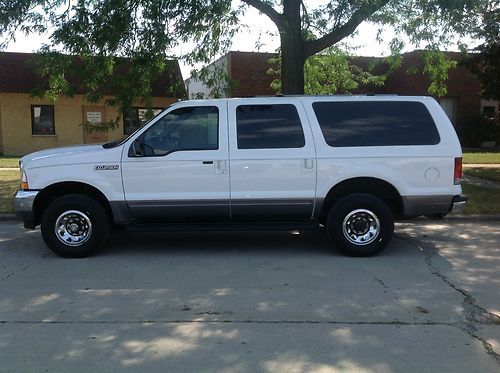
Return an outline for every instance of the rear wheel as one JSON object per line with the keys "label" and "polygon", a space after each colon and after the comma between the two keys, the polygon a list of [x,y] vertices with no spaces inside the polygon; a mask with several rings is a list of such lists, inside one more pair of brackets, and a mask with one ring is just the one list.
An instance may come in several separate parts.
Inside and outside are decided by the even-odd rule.
{"label": "rear wheel", "polygon": [[341,252],[347,255],[361,257],[374,255],[384,249],[390,241],[392,237],[394,229],[394,219],[391,212],[388,207],[381,199],[369,194],[358,193],[346,196],[339,200],[331,209],[328,216],[327,225],[328,233],[335,242]]}
{"label": "rear wheel", "polygon": [[87,196],[74,194],[61,197],[52,202],[43,213],[41,221],[41,228],[42,236],[47,246],[57,254],[64,257],[79,258],[90,255],[98,246],[104,242],[108,235],[110,225],[108,216],[104,208],[99,202],[92,198]]}

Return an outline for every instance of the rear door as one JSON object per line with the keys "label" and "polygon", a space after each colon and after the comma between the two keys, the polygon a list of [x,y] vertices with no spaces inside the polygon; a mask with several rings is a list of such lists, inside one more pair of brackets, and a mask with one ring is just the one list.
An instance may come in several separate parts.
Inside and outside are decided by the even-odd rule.
{"label": "rear door", "polygon": [[228,106],[231,200],[231,216],[235,219],[306,219],[312,217],[315,198],[316,171],[315,150],[311,131],[303,108],[299,101],[285,98],[229,100]]}

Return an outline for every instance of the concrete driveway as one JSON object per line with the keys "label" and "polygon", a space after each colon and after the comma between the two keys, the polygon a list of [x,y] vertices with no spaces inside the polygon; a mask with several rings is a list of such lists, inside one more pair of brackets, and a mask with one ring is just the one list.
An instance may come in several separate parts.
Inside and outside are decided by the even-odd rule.
{"label": "concrete driveway", "polygon": [[334,250],[324,232],[244,232],[143,234],[116,232],[105,248],[92,258],[73,260],[57,258],[44,245],[38,231],[25,231],[18,222],[0,222],[0,372],[115,371],[173,371],[254,372],[258,371],[315,372],[346,371],[369,372],[498,372],[500,368],[500,225],[498,221],[487,222],[455,221],[440,223],[422,222],[397,224],[395,238],[386,251],[374,258],[349,258],[341,256]]}

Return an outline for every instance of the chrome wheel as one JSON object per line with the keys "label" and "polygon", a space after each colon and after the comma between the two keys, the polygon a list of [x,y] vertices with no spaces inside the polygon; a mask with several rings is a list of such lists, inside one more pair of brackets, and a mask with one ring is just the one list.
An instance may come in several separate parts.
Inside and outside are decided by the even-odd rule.
{"label": "chrome wheel", "polygon": [[348,214],[343,221],[342,230],[343,234],[348,241],[356,245],[367,245],[376,240],[380,233],[380,222],[377,216],[371,211],[364,209],[356,209]]}
{"label": "chrome wheel", "polygon": [[65,245],[72,246],[79,246],[88,241],[91,236],[92,230],[92,225],[89,217],[81,211],[74,210],[70,210],[62,213],[56,220],[54,228],[56,236],[60,242],[61,242]]}

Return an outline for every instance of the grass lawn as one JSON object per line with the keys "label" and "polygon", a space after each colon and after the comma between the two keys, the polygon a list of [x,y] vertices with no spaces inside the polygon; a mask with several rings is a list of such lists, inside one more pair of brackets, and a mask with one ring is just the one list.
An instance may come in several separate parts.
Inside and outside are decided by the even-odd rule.
{"label": "grass lawn", "polygon": [[500,189],[496,189],[473,185],[463,184],[463,193],[467,195],[469,199],[462,213],[465,214],[500,214]]}
{"label": "grass lawn", "polygon": [[18,164],[19,158],[17,157],[0,157],[0,168],[18,168]]}
{"label": "grass lawn", "polygon": [[13,213],[13,193],[17,190],[19,183],[19,171],[15,170],[0,170],[0,213]]}
{"label": "grass lawn", "polygon": [[500,152],[490,151],[464,151],[463,156],[463,163],[468,164],[474,163],[479,164],[493,164],[497,163],[500,164]]}
{"label": "grass lawn", "polygon": [[489,180],[493,181],[500,182],[500,168],[497,169],[493,168],[465,168],[463,171],[466,175],[478,177]]}

